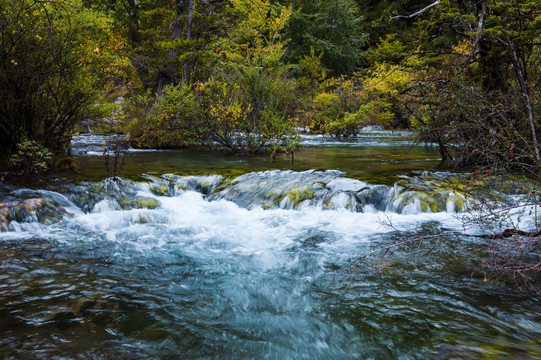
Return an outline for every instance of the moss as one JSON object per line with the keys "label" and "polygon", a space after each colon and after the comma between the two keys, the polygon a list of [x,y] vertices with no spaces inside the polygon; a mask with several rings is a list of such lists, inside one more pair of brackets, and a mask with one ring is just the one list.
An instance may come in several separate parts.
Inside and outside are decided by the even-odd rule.
{"label": "moss", "polygon": [[312,189],[314,190],[318,190],[325,189],[326,187],[324,183],[320,182],[314,182],[312,185]]}
{"label": "moss", "polygon": [[65,157],[60,159],[55,163],[54,168],[56,170],[70,169],[71,170],[77,172],[78,170],[76,163],[74,159],[70,157]]}
{"label": "moss", "polygon": [[444,197],[441,193],[435,192],[408,191],[407,191],[401,194],[401,199],[399,207],[399,211],[405,207],[416,202],[418,200],[420,204],[421,211],[428,212],[441,212],[446,210],[446,201]]}
{"label": "moss", "polygon": [[140,215],[138,219],[138,223],[141,224],[145,224],[149,223],[148,219],[145,217]]}
{"label": "moss", "polygon": [[169,187],[165,185],[161,185],[161,186],[151,188],[150,191],[154,194],[160,196],[170,196],[170,191]]}
{"label": "moss", "polygon": [[326,198],[323,200],[322,207],[322,208],[326,210],[330,210],[334,209],[334,207],[331,203],[331,199],[330,198]]}
{"label": "moss", "polygon": [[277,192],[273,191],[272,191],[268,193],[263,197],[266,199],[274,199],[278,194]]}
{"label": "moss", "polygon": [[296,206],[302,202],[303,201],[308,199],[312,199],[315,195],[314,191],[307,185],[306,185],[299,189],[294,189],[290,190],[287,194],[288,199],[289,198],[290,202]]}
{"label": "moss", "polygon": [[194,184],[193,188],[197,191],[203,194],[208,195],[211,191],[214,185],[214,183],[200,179],[194,179],[195,184]]}
{"label": "moss", "polygon": [[296,200],[299,198],[301,193],[300,192],[298,189],[293,189],[288,192],[287,197],[289,198],[290,202],[290,203],[295,204]]}
{"label": "moss", "polygon": [[123,210],[138,209],[154,209],[159,207],[159,202],[155,199],[143,197],[137,197],[134,199],[127,198],[118,200],[118,204]]}
{"label": "moss", "polygon": [[422,195],[424,196],[420,196],[421,210],[427,212],[440,212],[444,210],[443,204],[441,204],[438,200],[434,198],[429,195]]}
{"label": "moss", "polygon": [[143,208],[150,209],[154,209],[159,207],[159,204],[157,200],[150,198],[145,198],[138,200],[136,204],[136,208],[140,209]]}
{"label": "moss", "polygon": [[285,197],[284,194],[278,194],[272,199],[272,203],[273,203],[275,207],[279,207],[280,205],[280,204],[284,198]]}
{"label": "moss", "polygon": [[449,201],[451,201],[454,203],[455,211],[458,212],[462,211],[465,203],[465,201],[464,197],[459,194],[455,193],[451,193],[449,197]]}
{"label": "moss", "polygon": [[188,190],[188,187],[186,185],[182,184],[177,184],[176,187],[177,191],[184,191]]}

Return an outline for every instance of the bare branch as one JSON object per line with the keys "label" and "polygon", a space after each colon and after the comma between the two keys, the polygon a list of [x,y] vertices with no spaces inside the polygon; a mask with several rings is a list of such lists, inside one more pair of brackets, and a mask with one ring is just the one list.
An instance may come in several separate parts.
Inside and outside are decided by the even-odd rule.
{"label": "bare branch", "polygon": [[532,140],[535,156],[535,158],[538,163],[541,162],[541,156],[537,139],[535,124],[532,106],[529,94],[529,90],[525,80],[524,73],[518,58],[513,42],[510,38],[507,32],[504,29],[504,33],[507,39],[507,44],[510,48],[513,56],[515,71],[516,71],[520,86],[521,86],[522,94],[526,103],[526,107],[528,112],[528,118],[531,130]]}
{"label": "bare branch", "polygon": [[440,0],[438,0],[433,3],[422,9],[412,14],[408,15],[398,15],[391,18],[391,20],[397,19],[400,18],[410,18],[418,16],[422,14],[428,10],[439,5],[440,4]]}
{"label": "bare branch", "polygon": [[483,3],[482,9],[479,20],[477,30],[475,41],[473,45],[473,47],[468,57],[459,71],[455,75],[455,77],[461,74],[470,62],[474,56],[479,43],[483,27],[484,17],[486,13],[488,0],[484,0]]}

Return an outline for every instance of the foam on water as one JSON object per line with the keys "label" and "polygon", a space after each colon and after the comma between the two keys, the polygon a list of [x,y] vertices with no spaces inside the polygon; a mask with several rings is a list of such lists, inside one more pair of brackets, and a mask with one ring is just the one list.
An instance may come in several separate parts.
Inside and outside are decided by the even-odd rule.
{"label": "foam on water", "polygon": [[[417,197],[421,191],[442,187],[440,183],[406,178],[394,187],[378,186],[351,179],[336,171],[268,171],[227,179],[220,176],[143,176],[144,180],[110,179],[67,186],[63,191],[18,192],[17,196],[33,198],[39,194],[57,206],[62,215],[56,223],[13,222],[14,231],[0,233],[0,240],[16,243],[22,250],[3,275],[9,278],[0,294],[16,315],[22,333],[31,332],[28,349],[40,349],[46,357],[78,357],[82,348],[102,358],[166,357],[287,359],[420,358],[440,339],[449,339],[472,330],[464,327],[465,319],[479,327],[474,332],[493,331],[489,324],[502,324],[496,316],[490,317],[462,293],[465,281],[461,276],[430,273],[429,268],[452,266],[457,250],[426,263],[404,256],[399,263],[380,258],[357,269],[359,257],[371,249],[371,244],[393,237],[396,231],[407,235],[424,226],[457,231],[462,224],[448,201],[442,211],[425,211]],[[443,201],[453,196],[441,189],[434,194]],[[275,206],[264,207],[268,200],[276,199]],[[352,207],[351,202],[364,204],[362,208]],[[3,347],[11,340],[0,340]]]}

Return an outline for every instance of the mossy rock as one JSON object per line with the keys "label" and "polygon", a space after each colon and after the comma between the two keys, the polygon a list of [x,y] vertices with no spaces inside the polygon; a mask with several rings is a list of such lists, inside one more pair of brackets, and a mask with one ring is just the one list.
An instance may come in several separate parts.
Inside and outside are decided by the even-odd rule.
{"label": "mossy rock", "polygon": [[9,207],[5,204],[0,204],[0,232],[6,232],[10,230],[9,224],[10,220],[9,213]]}
{"label": "mossy rock", "polygon": [[158,185],[160,186],[155,186],[150,188],[150,192],[156,195],[161,196],[165,196],[170,197],[172,196],[174,191],[170,185]]}
{"label": "mossy rock", "polygon": [[441,195],[435,192],[428,193],[415,191],[406,191],[399,195],[398,199],[400,200],[397,211],[401,212],[408,206],[413,204],[418,201],[420,205],[420,210],[426,212],[438,212],[445,211],[446,207],[446,203],[441,196]]}
{"label": "mossy rock", "polygon": [[105,199],[105,191],[103,188],[99,189],[95,188],[89,191],[85,191],[81,189],[80,191],[72,191],[68,196],[69,199],[83,211],[87,213],[91,212],[95,205],[99,202]]}
{"label": "mossy rock", "polygon": [[195,177],[195,178],[189,178],[186,185],[179,185],[184,187],[183,191],[184,190],[188,190],[187,189],[196,191],[206,195],[210,194],[215,184],[215,183],[207,181],[205,178],[200,178]]}
{"label": "mossy rock", "polygon": [[279,208],[281,203],[286,195],[283,195],[285,194],[272,192],[272,193],[267,194],[266,197],[267,198],[271,199],[273,207],[275,208]]}
{"label": "mossy rock", "polygon": [[215,184],[210,182],[203,181],[199,181],[198,188],[199,192],[200,192],[206,195],[210,194]]}
{"label": "mossy rock", "polygon": [[145,224],[149,223],[149,221],[145,216],[139,215],[137,222],[137,223],[141,224]]}
{"label": "mossy rock", "polygon": [[55,170],[58,170],[69,169],[77,173],[78,169],[78,168],[76,163],[74,159],[70,157],[64,157],[55,162],[54,167]]}
{"label": "mossy rock", "polygon": [[420,196],[421,204],[421,210],[427,212],[441,212],[446,210],[446,202],[444,198],[439,193],[435,193],[427,194],[425,193]]}
{"label": "mossy rock", "polygon": [[402,193],[397,197],[400,201],[397,210],[399,212],[409,205],[413,204],[417,201],[419,201],[421,211],[426,212],[442,212],[447,211],[447,205],[449,201],[453,202],[455,206],[455,211],[461,211],[464,204],[464,199],[459,195],[454,195],[446,191],[407,191]]}
{"label": "mossy rock", "polygon": [[320,182],[314,182],[312,185],[312,189],[314,190],[318,190],[325,189],[326,187],[326,185],[324,183]]}
{"label": "mossy rock", "polygon": [[289,198],[291,204],[297,206],[304,201],[310,199],[314,198],[315,194],[313,190],[307,184],[299,189],[293,189],[288,192],[286,196]]}
{"label": "mossy rock", "polygon": [[12,230],[10,223],[11,221],[24,222],[34,222],[34,221],[45,224],[50,224],[61,221],[66,212],[59,204],[52,200],[41,198],[30,198],[28,199],[0,204],[0,231],[4,232]]}
{"label": "mossy rock", "polygon": [[363,189],[356,193],[356,198],[358,202],[364,206],[369,205],[373,206],[380,211],[385,209],[387,197],[389,192],[389,188],[384,185],[379,185],[368,189]]}
{"label": "mossy rock", "polygon": [[177,184],[176,186],[176,190],[179,191],[186,191],[188,190],[188,186],[185,184]]}
{"label": "mossy rock", "polygon": [[141,209],[143,208],[148,209],[154,209],[159,207],[160,205],[158,201],[154,199],[150,198],[142,198],[138,200],[136,204],[137,205],[136,208]]}
{"label": "mossy rock", "polygon": [[21,222],[31,220],[36,220],[41,223],[48,224],[61,220],[66,211],[53,201],[40,198],[30,198],[32,199],[27,199],[16,204],[14,210],[15,220]]}
{"label": "mossy rock", "polygon": [[334,205],[331,204],[331,199],[329,198],[325,198],[322,203],[322,208],[325,210],[332,210],[334,209]]}
{"label": "mossy rock", "polygon": [[454,203],[454,207],[456,212],[459,212],[463,210],[464,209],[465,201],[464,197],[457,193],[450,193],[449,196],[448,201],[450,201]]}
{"label": "mossy rock", "polygon": [[136,197],[133,199],[123,199],[118,201],[120,206],[123,210],[138,209],[154,209],[159,207],[160,205],[158,201],[152,198],[144,197]]}

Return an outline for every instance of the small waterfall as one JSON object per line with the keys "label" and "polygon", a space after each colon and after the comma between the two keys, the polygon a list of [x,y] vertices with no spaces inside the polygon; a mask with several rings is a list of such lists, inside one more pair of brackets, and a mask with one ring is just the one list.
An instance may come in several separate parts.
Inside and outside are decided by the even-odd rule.
{"label": "small waterfall", "polygon": [[464,202],[464,196],[453,191],[449,181],[427,180],[421,177],[404,179],[391,186],[368,184],[359,180],[348,178],[341,171],[321,171],[311,170],[302,172],[273,170],[269,171],[247,173],[235,178],[225,178],[219,175],[193,176],[183,176],[168,174],[160,176],[145,175],[137,181],[116,177],[97,182],[83,182],[76,184],[61,185],[59,192],[47,190],[39,190],[13,189],[4,196],[7,200],[0,205],[0,228],[4,231],[12,230],[11,222],[36,222],[47,224],[61,221],[64,216],[71,216],[76,213],[97,213],[116,210],[155,209],[160,207],[164,197],[177,198],[188,192],[198,193],[207,201],[228,201],[248,210],[259,209],[267,210],[272,209],[297,210],[309,209],[333,211],[364,212],[387,212],[408,215],[423,213],[453,212],[462,210]]}
{"label": "small waterfall", "polygon": [[[448,232],[461,229],[462,224],[455,215],[465,200],[459,191],[453,192],[453,177],[427,174],[405,177],[391,186],[373,184],[350,178],[340,171],[285,171],[273,170],[232,177],[218,176],[141,175],[136,178],[110,178],[100,181],[60,182],[43,191],[0,186],[0,297],[3,322],[0,328],[0,354],[16,358],[80,358],[83,353],[99,358],[179,358],[243,358],[270,359],[437,358],[458,353],[461,358],[480,358],[488,339],[493,339],[499,356],[501,337],[517,342],[520,356],[540,338],[535,316],[539,311],[539,299],[526,292],[520,302],[498,301],[499,294],[485,291],[483,280],[474,278],[466,266],[476,245]],[[373,256],[360,263],[359,257],[373,249],[423,235],[437,235],[438,247],[413,257],[410,249],[398,250],[383,257]],[[460,350],[480,349],[477,353],[461,356]],[[495,337],[494,328],[503,332]]]}

